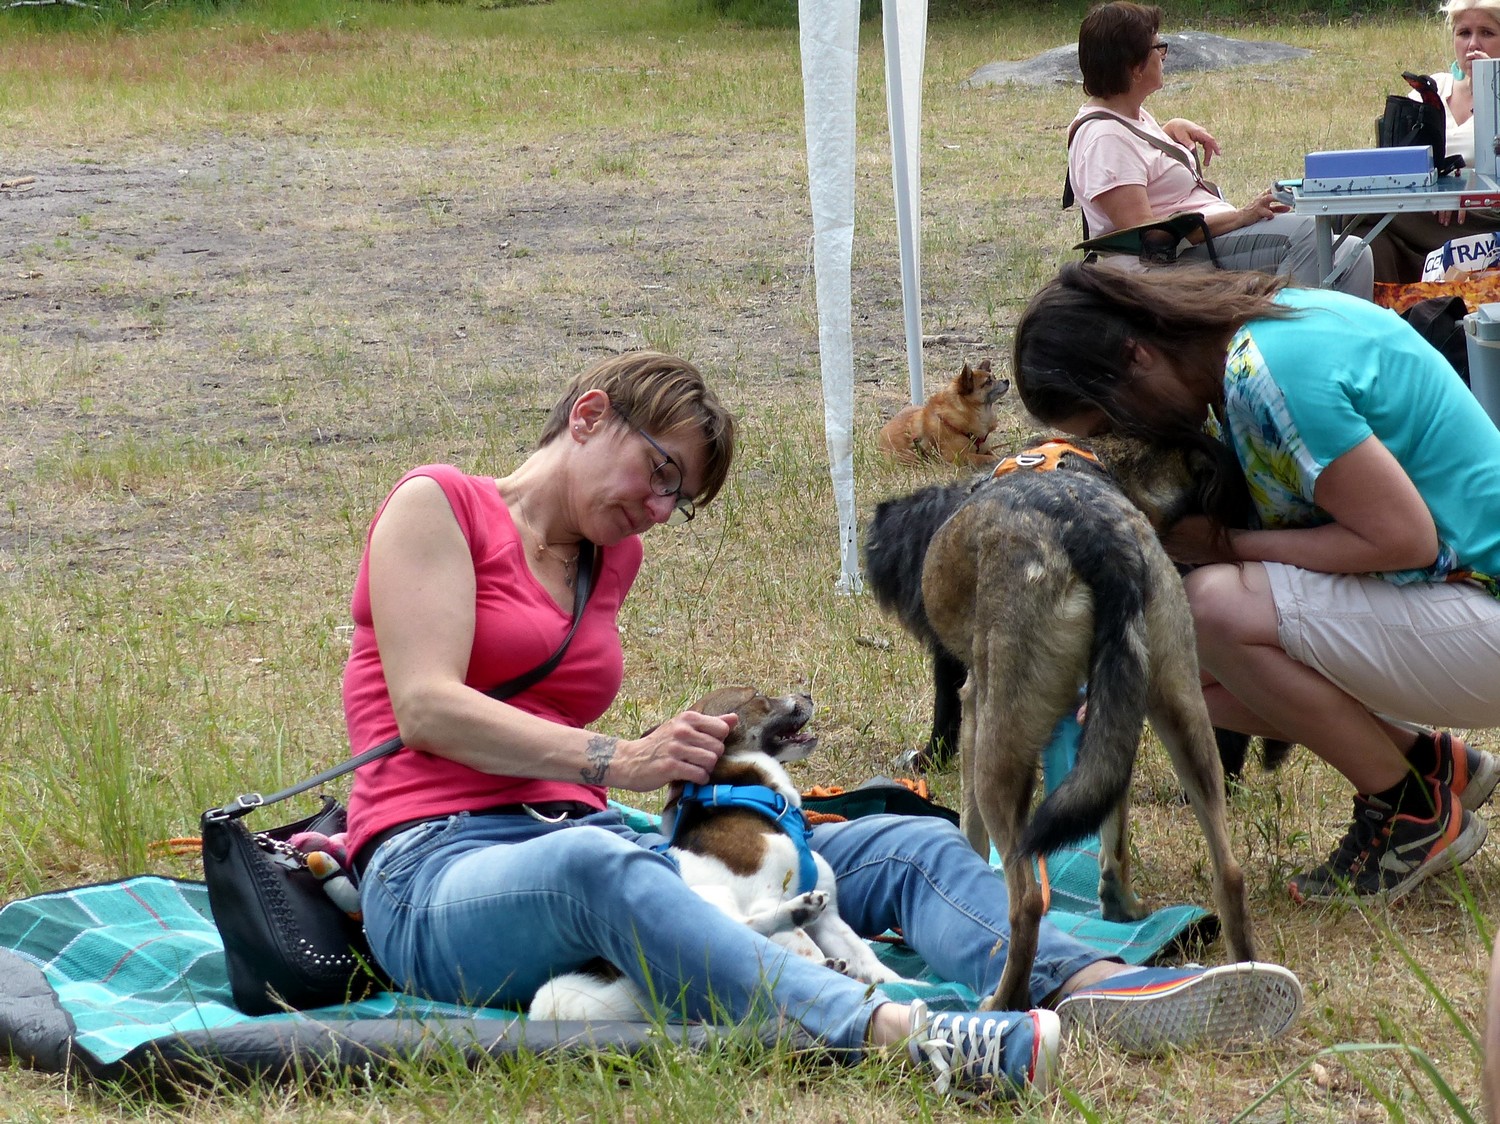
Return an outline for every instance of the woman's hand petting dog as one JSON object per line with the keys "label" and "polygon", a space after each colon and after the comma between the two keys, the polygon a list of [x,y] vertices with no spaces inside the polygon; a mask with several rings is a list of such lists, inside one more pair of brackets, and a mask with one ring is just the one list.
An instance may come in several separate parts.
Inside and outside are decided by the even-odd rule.
{"label": "woman's hand petting dog", "polygon": [[739,721],[736,714],[708,715],[689,710],[681,713],[633,740],[621,740],[608,767],[609,784],[632,791],[649,792],[678,781],[706,784],[724,750],[724,742]]}
{"label": "woman's hand petting dog", "polygon": [[1160,540],[1169,558],[1176,563],[1193,566],[1221,562],[1231,562],[1239,560],[1233,549],[1232,538],[1216,531],[1207,517],[1195,515],[1182,518],[1169,529],[1158,533]]}

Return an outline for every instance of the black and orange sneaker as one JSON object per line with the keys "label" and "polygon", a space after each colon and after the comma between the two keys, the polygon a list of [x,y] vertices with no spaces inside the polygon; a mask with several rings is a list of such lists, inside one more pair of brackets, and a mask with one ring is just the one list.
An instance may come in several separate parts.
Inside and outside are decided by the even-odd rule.
{"label": "black and orange sneaker", "polygon": [[1434,731],[1420,737],[1418,746],[1413,748],[1413,763],[1424,770],[1424,774],[1429,781],[1447,785],[1466,810],[1476,811],[1486,803],[1500,781],[1500,760],[1490,753],[1469,747],[1462,737],[1443,731]]}
{"label": "black and orange sneaker", "polygon": [[1430,876],[1460,866],[1480,848],[1488,832],[1484,821],[1464,808],[1447,785],[1436,785],[1434,791],[1437,813],[1427,817],[1398,812],[1390,805],[1374,796],[1355,795],[1352,823],[1338,847],[1323,864],[1293,878],[1288,888],[1297,903],[1345,898],[1379,898],[1389,903],[1399,899]]}

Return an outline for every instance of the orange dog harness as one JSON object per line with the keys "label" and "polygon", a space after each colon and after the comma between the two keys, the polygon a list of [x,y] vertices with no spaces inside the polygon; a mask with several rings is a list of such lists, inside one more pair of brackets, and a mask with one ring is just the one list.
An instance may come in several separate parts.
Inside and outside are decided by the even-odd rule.
{"label": "orange dog harness", "polygon": [[1001,460],[995,467],[991,476],[999,477],[1020,469],[1030,469],[1038,471],[1049,471],[1057,469],[1063,456],[1072,453],[1098,464],[1098,458],[1091,452],[1060,439],[1054,439]]}

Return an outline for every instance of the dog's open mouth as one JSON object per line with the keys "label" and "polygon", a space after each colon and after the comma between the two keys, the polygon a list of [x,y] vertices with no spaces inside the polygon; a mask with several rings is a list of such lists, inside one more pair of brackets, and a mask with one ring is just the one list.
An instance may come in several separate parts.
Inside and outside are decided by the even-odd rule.
{"label": "dog's open mouth", "polygon": [[763,752],[784,760],[799,760],[811,753],[817,744],[817,737],[804,729],[812,714],[812,706],[800,700],[786,713],[771,717],[762,726],[761,739]]}

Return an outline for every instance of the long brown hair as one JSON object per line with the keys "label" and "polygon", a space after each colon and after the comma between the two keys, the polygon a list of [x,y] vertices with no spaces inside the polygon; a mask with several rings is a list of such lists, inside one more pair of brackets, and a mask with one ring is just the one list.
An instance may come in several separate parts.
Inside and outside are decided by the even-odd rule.
{"label": "long brown hair", "polygon": [[1294,316],[1296,312],[1274,301],[1285,280],[1251,271],[1226,271],[1182,265],[1138,274],[1104,266],[1070,262],[1032,298],[1016,325],[1011,373],[1023,406],[1040,421],[1051,426],[1092,410],[1101,411],[1115,433],[1201,451],[1224,469],[1214,475],[1219,483],[1200,496],[1204,510],[1225,526],[1242,525],[1248,511],[1248,492],[1231,450],[1202,432],[1202,418],[1162,416],[1142,409],[1131,393],[1133,344],[1145,341],[1169,356],[1179,372],[1211,401],[1217,401],[1222,383],[1225,345],[1234,332],[1251,319]]}

